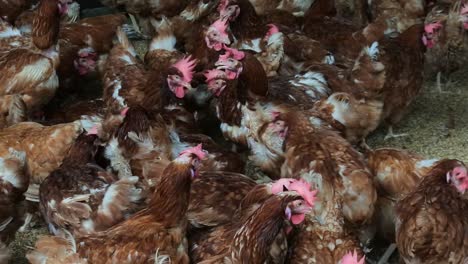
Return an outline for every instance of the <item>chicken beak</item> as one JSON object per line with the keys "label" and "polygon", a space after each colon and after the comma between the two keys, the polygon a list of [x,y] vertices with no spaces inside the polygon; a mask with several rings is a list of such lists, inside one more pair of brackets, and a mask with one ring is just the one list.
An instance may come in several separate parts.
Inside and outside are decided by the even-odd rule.
{"label": "chicken beak", "polygon": [[183,81],[179,83],[181,84],[180,85],[183,87],[188,88],[186,89],[191,90],[193,89],[190,83],[191,82],[187,82]]}
{"label": "chicken beak", "polygon": [[222,61],[218,61],[215,63],[215,67],[217,67],[217,69],[222,69],[220,70],[229,69],[229,67]]}
{"label": "chicken beak", "polygon": [[226,45],[230,45],[231,43],[231,42],[228,35],[226,34],[224,34],[221,39],[221,42]]}

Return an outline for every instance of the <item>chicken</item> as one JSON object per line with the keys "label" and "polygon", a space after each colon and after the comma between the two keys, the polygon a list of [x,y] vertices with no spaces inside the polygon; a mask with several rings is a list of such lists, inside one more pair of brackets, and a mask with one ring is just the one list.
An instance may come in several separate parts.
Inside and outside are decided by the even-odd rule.
{"label": "chicken", "polygon": [[[131,15],[132,22],[137,32],[143,34],[144,37],[151,36],[152,34],[152,29],[150,21],[151,17],[155,17],[164,15],[170,17],[180,14],[189,2],[188,0],[178,1],[173,0],[167,1],[162,2],[153,0],[144,0],[132,1],[128,0],[124,1],[110,0],[104,0],[100,1],[103,5],[112,7],[116,7],[123,6],[127,12]],[[136,20],[137,17],[139,21]]]}
{"label": "chicken", "polygon": [[[365,47],[354,63],[352,70],[342,70],[337,73],[337,67],[332,65],[315,64],[308,67],[309,71],[290,77],[275,77],[268,80],[268,93],[262,99],[266,101],[285,104],[292,107],[304,109],[312,109],[310,115],[320,119],[342,132],[349,141],[354,144],[364,141],[365,137],[380,124],[383,107],[380,97],[381,91],[385,83],[385,68],[380,60],[378,43],[373,43],[370,47]],[[209,71],[205,74],[208,84],[208,90],[212,91],[216,96],[222,96],[230,83],[227,79],[234,79],[234,72],[242,72],[238,75],[242,77],[244,71],[248,77],[248,72],[245,68],[243,57],[246,53],[228,49],[227,53],[221,56],[217,63],[218,70]],[[263,88],[267,78],[260,78],[262,73],[258,71],[255,82],[262,81],[262,86],[245,81],[239,84],[250,90],[250,87]],[[348,91],[345,93],[336,93],[329,97],[328,96],[334,90]],[[220,69],[225,70],[227,74],[223,74]],[[252,67],[256,64],[251,63]]]}
{"label": "chicken", "polygon": [[162,17],[161,21],[159,22],[153,19],[152,23],[157,32],[157,34],[152,40],[148,50],[145,56],[145,63],[153,70],[157,72],[161,72],[166,68],[175,63],[179,60],[183,58],[184,55],[176,49],[177,40],[174,34],[174,27],[173,22],[166,18],[167,17]]}
{"label": "chicken", "polygon": [[420,18],[425,16],[426,12],[426,1],[418,0],[402,1],[396,0],[376,0],[371,3],[369,7],[372,18],[374,19],[382,15],[389,14],[398,12],[403,13],[409,17],[414,18]]}
{"label": "chicken", "polygon": [[[76,239],[75,248],[62,239],[46,237],[41,239],[36,243],[37,247],[35,251],[27,255],[30,263],[40,263],[42,259],[49,257],[58,261],[62,261],[70,257],[79,257],[82,261],[86,260],[91,263],[111,263],[112,261],[122,263],[141,263],[170,261],[177,263],[189,263],[189,258],[187,254],[187,244],[185,236],[187,224],[186,212],[188,207],[190,190],[192,178],[197,177],[199,160],[203,158],[205,154],[199,146],[185,151],[165,169],[161,182],[152,196],[151,201],[148,207],[137,213],[125,221],[112,227],[107,230],[91,235]],[[59,251],[60,255],[53,256],[47,255]]]}
{"label": "chicken", "polygon": [[[404,116],[409,106],[421,90],[423,82],[424,53],[425,49],[421,40],[423,29],[421,24],[412,26],[395,39],[382,42],[380,48],[382,55],[381,61],[385,65],[386,79],[385,83],[382,89],[383,104],[382,122],[387,125],[389,129],[386,139],[401,136],[397,134],[393,134],[393,128]],[[398,50],[401,52],[394,52]]]}
{"label": "chicken", "polygon": [[[276,259],[271,255],[272,247],[279,233],[284,232],[285,225],[285,219],[290,220],[294,223],[293,216],[300,215],[310,210],[309,204],[304,206],[302,198],[294,192],[290,193],[286,192],[283,196],[273,196],[268,199],[248,218],[243,227],[236,231],[227,250],[221,254],[212,258],[199,262],[200,263],[239,263],[247,261],[250,263],[283,263],[284,259]],[[286,245],[282,244],[280,250],[284,250]]]}
{"label": "chicken", "polygon": [[[312,71],[308,71],[294,76],[279,76],[268,79],[268,94],[266,100],[274,101],[296,106],[302,109],[308,109],[312,108],[315,102],[322,98],[326,98],[331,92],[323,75]],[[208,91],[212,92],[216,96],[220,96],[223,91],[226,87],[230,77],[223,71],[218,69],[214,69],[205,72]],[[218,65],[222,64],[219,60]],[[228,60],[233,60],[233,58],[229,58]]]}
{"label": "chicken", "polygon": [[0,2],[0,18],[4,19],[5,20],[11,24],[15,21],[22,12],[25,11],[31,7],[33,3],[33,1],[29,0],[4,0]]}
{"label": "chicken", "polygon": [[306,36],[306,35],[295,32],[285,36],[284,45],[284,57],[279,70],[279,75],[293,75],[300,72],[304,69],[306,63],[318,63],[335,64],[335,58],[332,53],[325,49],[321,43]]}
{"label": "chicken", "polygon": [[[162,117],[157,113],[151,113],[141,107],[135,106],[128,109],[121,123],[117,126],[105,148],[105,157],[110,161],[110,165],[118,174],[120,178],[126,178],[137,173],[132,173],[131,162],[135,166],[139,168],[145,167],[146,162],[152,162],[147,160],[146,155],[152,152],[156,152],[158,158],[164,160],[172,160],[172,148],[170,135],[170,131]],[[162,172],[150,171],[148,173],[136,174],[147,181],[156,180],[160,180],[159,174]],[[141,155],[145,157],[140,161]],[[151,185],[153,186],[157,183]]]}
{"label": "chicken", "polygon": [[112,40],[118,27],[122,25],[126,20],[126,16],[119,14],[108,15],[82,19],[78,22],[60,26],[59,40],[60,50],[60,65],[57,70],[60,80],[60,88],[59,92],[66,88],[63,92],[69,94],[70,90],[77,81],[77,77],[85,75],[99,70],[98,61],[104,58],[112,47]]}
{"label": "chicken", "polygon": [[463,263],[468,261],[468,235],[465,230],[468,223],[468,205],[465,192],[468,188],[468,178],[466,165],[457,160],[442,160],[425,175],[417,187],[396,204],[396,240],[401,258],[405,263]]}
{"label": "chicken", "polygon": [[394,207],[397,202],[407,194],[415,189],[423,177],[428,174],[431,169],[438,164],[439,159],[426,159],[416,154],[403,150],[388,148],[384,148],[366,152],[368,165],[375,178],[379,195],[376,206],[376,211],[375,215],[377,227],[377,234],[389,241],[394,241],[395,237],[395,223],[396,219],[395,214]]}
{"label": "chicken", "polygon": [[[249,239],[240,234],[246,230],[259,228],[252,223],[252,219],[261,212],[273,197],[282,197],[284,191],[298,193],[303,200],[302,203],[296,204],[299,210],[295,214],[293,209],[292,216],[287,220],[291,220],[293,224],[298,224],[302,222],[304,218],[304,214],[310,210],[314,203],[315,197],[315,192],[310,190],[310,186],[301,181],[297,181],[290,179],[284,179],[273,183],[265,184],[256,186],[243,198],[233,216],[228,222],[208,230],[202,231],[192,237],[191,241],[192,247],[191,254],[192,260],[198,263],[219,263],[214,261],[224,257],[229,258],[231,254],[238,250],[252,250],[244,247],[254,247],[254,245],[249,245],[239,246],[236,239]],[[286,253],[287,243],[285,235],[288,233],[288,226],[284,226],[284,230],[278,230],[271,234],[270,240],[258,245],[261,251],[265,251],[258,254],[266,254],[262,257],[267,259],[272,263],[283,263]],[[238,198],[234,198],[231,202],[238,202]],[[256,220],[262,223],[270,220]],[[252,254],[250,259],[255,259]],[[229,242],[234,240],[236,243]],[[285,220],[280,219],[282,223]]]}
{"label": "chicken", "polygon": [[6,154],[0,156],[0,187],[1,191],[0,200],[0,206],[1,210],[0,219],[0,262],[4,263],[8,262],[9,253],[7,247],[9,243],[13,240],[16,232],[19,229],[23,222],[23,216],[24,212],[22,202],[24,199],[24,194],[28,188],[29,178],[26,168],[26,156],[24,152],[10,148]]}
{"label": "chicken", "polygon": [[26,106],[24,102],[21,97],[21,95],[16,94],[14,95],[8,95],[0,97],[0,129],[8,127],[21,122],[26,121],[26,115],[27,111]]}
{"label": "chicken", "polygon": [[[349,143],[335,132],[326,128],[315,128],[303,114],[294,111],[287,113],[281,113],[279,119],[284,122],[283,126],[287,127],[287,132],[284,138],[283,145],[285,160],[281,169],[281,177],[299,177],[305,179],[310,182],[314,182],[320,186],[320,178],[332,178],[328,180],[333,182],[333,191],[337,192],[341,199],[342,212],[344,215],[345,219],[353,223],[364,223],[370,220],[374,212],[374,204],[377,198],[375,187],[370,173],[361,155],[351,147]],[[337,175],[336,180],[333,173],[321,174],[319,169],[323,166],[331,166]],[[305,139],[303,135],[308,135]]]}
{"label": "chicken", "polygon": [[80,236],[105,230],[123,220],[125,215],[132,211],[140,198],[141,190],[136,188],[135,184],[138,180],[137,176],[119,179],[96,164],[94,160],[97,150],[96,140],[98,136],[81,134],[70,149],[59,168],[55,170],[41,183],[39,191],[40,208],[51,232],[57,234],[59,229],[66,229],[75,236]]}
{"label": "chicken", "polygon": [[[187,134],[181,133],[166,125],[164,119],[156,113],[151,113],[140,107],[131,107],[126,114],[123,122],[118,129],[106,148],[106,156],[110,159],[112,167],[122,175],[129,175],[129,164],[133,162],[136,167],[144,167],[147,162],[147,154],[154,152],[159,159],[171,160],[178,157],[182,150],[195,146],[199,144],[203,144],[208,153],[201,161],[200,167],[200,171],[227,171],[242,172],[245,165],[242,159],[235,153],[225,150],[218,145],[210,138],[202,134]],[[154,185],[161,179],[157,176],[160,172],[151,172],[147,175],[139,175],[148,180],[155,181]],[[144,156],[144,160],[140,160],[140,156]]]}
{"label": "chicken", "polygon": [[342,17],[351,21],[355,25],[359,27],[366,25],[367,21],[367,7],[369,2],[364,0],[335,0],[335,5],[337,16]]}
{"label": "chicken", "polygon": [[79,120],[72,123],[68,123],[51,126],[45,126],[32,122],[23,122],[4,129],[0,131],[0,155],[5,155],[10,147],[26,153],[27,165],[27,170],[31,177],[30,184],[40,184],[51,172],[59,167],[62,162],[63,158],[69,150],[78,136],[86,129],[88,129],[88,125]]}
{"label": "chicken", "polygon": [[333,200],[327,201],[322,199],[321,204],[326,204],[324,209],[319,217],[307,215],[304,223],[293,237],[289,256],[290,260],[289,263],[340,263],[340,260],[346,256],[346,252],[353,250],[358,251],[360,255],[364,255],[361,250],[358,238],[349,227],[347,227],[340,211],[340,206]]}
{"label": "chicken", "polygon": [[452,3],[439,3],[434,6],[426,17],[425,24],[425,31],[422,40],[428,50],[425,57],[428,67],[428,74],[437,74],[437,87],[439,92],[443,92],[441,81],[442,73],[448,80],[446,85],[449,85],[450,79],[450,74],[458,70],[464,66],[468,60],[466,54],[466,38],[464,37],[466,33],[465,21],[468,21],[467,17],[468,11],[467,4],[462,1],[455,1]]}
{"label": "chicken", "polygon": [[[397,16],[382,16],[371,23],[367,24],[364,28],[360,28],[353,25],[348,21],[341,18],[311,18],[307,21],[305,21],[304,30],[305,35],[320,42],[323,46],[335,56],[336,63],[343,64],[350,67],[354,61],[365,47],[370,45],[375,42],[381,42],[387,36],[393,36],[402,32],[415,23],[413,22],[408,24],[400,22],[401,19]],[[334,34],[329,34],[329,32],[334,32]]]}
{"label": "chicken", "polygon": [[129,42],[124,32],[118,30],[117,35],[119,40],[119,44],[115,45],[111,51],[107,61],[105,73],[103,78],[104,86],[104,91],[103,98],[107,106],[109,111],[121,111],[124,107],[140,105],[149,110],[159,110],[170,105],[176,104],[181,102],[185,95],[192,87],[190,83],[193,77],[193,72],[196,62],[189,57],[184,57],[165,69],[161,72],[156,72],[152,70],[146,71],[142,64],[137,60],[135,51]]}
{"label": "chicken", "polygon": [[[107,111],[104,103],[102,99],[98,99],[94,100],[89,100],[79,101],[75,103],[65,104],[60,112],[58,111],[45,111],[45,119],[48,124],[53,124],[68,123],[73,122],[82,118],[82,116],[100,116],[104,117]],[[47,110],[51,110],[55,107],[51,107]]]}
{"label": "chicken", "polygon": [[342,132],[344,137],[353,144],[361,143],[365,148],[365,138],[380,125],[382,110],[383,112],[383,103],[379,100],[368,99],[362,98],[360,99],[352,94],[341,92],[334,93],[327,98],[319,101],[315,104],[311,112],[312,116],[317,117],[329,124],[334,128]]}
{"label": "chicken", "polygon": [[[75,22],[79,19],[80,13],[80,5],[73,0],[58,0],[58,5],[61,15],[60,20],[61,26],[66,24]],[[20,30],[22,34],[29,35],[32,33],[33,23],[38,7],[38,5],[34,5],[32,8],[21,13],[21,14],[14,22],[14,26]],[[38,0],[34,2],[39,2]]]}
{"label": "chicken", "polygon": [[58,86],[58,78],[56,72],[56,68],[58,67],[59,59],[57,48],[57,41],[59,26],[59,17],[60,11],[58,5],[57,0],[43,0],[40,3],[33,25],[32,37],[33,47],[31,48],[20,47],[0,54],[0,69],[2,72],[0,79],[0,95],[21,94],[24,101],[29,111],[35,111],[48,102],[53,96]]}
{"label": "chicken", "polygon": [[187,215],[190,225],[197,228],[217,226],[231,221],[239,205],[244,198],[256,185],[255,181],[242,174],[226,172],[202,172],[198,178],[193,181],[190,196],[190,202]]}

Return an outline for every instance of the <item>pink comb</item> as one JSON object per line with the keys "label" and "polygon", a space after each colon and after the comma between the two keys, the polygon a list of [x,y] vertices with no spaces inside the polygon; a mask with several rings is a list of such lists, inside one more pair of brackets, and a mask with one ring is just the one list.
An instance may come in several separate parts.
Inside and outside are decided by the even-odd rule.
{"label": "pink comb", "polygon": [[296,180],[295,179],[289,178],[283,178],[274,182],[271,187],[271,191],[273,194],[277,194],[278,193],[283,192],[284,188],[288,189],[289,191],[289,187],[292,182]]}
{"label": "pink comb", "polygon": [[190,54],[189,56],[185,57],[174,64],[173,67],[177,68],[183,75],[183,80],[186,82],[191,82],[193,77],[194,69],[197,63],[196,59],[192,59]]}
{"label": "pink comb", "polygon": [[125,117],[129,109],[129,107],[125,107],[125,108],[121,110],[120,115],[124,117]]}
{"label": "pink comb", "polygon": [[439,22],[434,22],[436,23],[432,23],[425,26],[425,32],[428,33],[434,33],[434,30],[436,30],[440,28],[442,28],[442,24]]}
{"label": "pink comb", "polygon": [[190,148],[189,148],[183,151],[179,154],[179,156],[185,154],[195,154],[200,160],[204,158],[206,156],[206,152],[202,149],[202,144],[200,144],[194,147]]}
{"label": "pink comb", "polygon": [[222,78],[226,78],[226,73],[224,71],[216,69],[212,69],[205,72],[204,75],[206,78],[206,82],[208,82],[214,79]]}
{"label": "pink comb", "polygon": [[221,12],[226,9],[229,3],[229,0],[221,0],[218,6],[217,11],[220,12]]}
{"label": "pink comb", "polygon": [[84,48],[79,50],[78,55],[80,57],[86,57],[91,56],[96,59],[97,55],[93,48],[87,47],[89,48]]}
{"label": "pink comb", "polygon": [[269,29],[267,33],[266,34],[264,39],[267,40],[273,35],[280,32],[277,26],[273,24],[268,24]]}
{"label": "pink comb", "polygon": [[461,9],[460,14],[463,15],[468,13],[468,4],[464,4],[466,5],[463,5]]}
{"label": "pink comb", "polygon": [[97,135],[98,133],[98,125],[94,125],[87,133],[87,135]]}
{"label": "pink comb", "polygon": [[311,186],[309,183],[302,179],[298,180],[296,180],[290,184],[289,189],[288,187],[289,190],[298,192],[310,206],[313,206],[316,199],[317,190],[311,191]]}
{"label": "pink comb", "polygon": [[226,20],[223,20],[219,19],[215,21],[210,27],[212,27],[214,28],[222,34],[223,34],[227,35],[226,30],[228,25]]}
{"label": "pink comb", "polygon": [[224,48],[226,52],[225,54],[227,54],[234,59],[239,61],[245,58],[245,53],[236,49],[227,47],[228,46],[224,46]]}
{"label": "pink comb", "polygon": [[341,264],[364,264],[365,262],[365,256],[363,256],[359,261],[358,259],[358,255],[355,249],[354,252],[355,253],[349,252],[342,258]]}

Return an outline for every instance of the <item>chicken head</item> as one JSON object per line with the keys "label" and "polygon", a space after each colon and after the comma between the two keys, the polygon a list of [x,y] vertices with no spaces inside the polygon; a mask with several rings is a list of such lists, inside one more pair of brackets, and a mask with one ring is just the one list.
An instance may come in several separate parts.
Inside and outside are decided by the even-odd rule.
{"label": "chicken head", "polygon": [[77,59],[74,60],[74,66],[80,75],[85,75],[89,73],[94,71],[96,68],[96,64],[98,57],[96,52],[91,48],[84,48],[79,50],[77,55],[78,55]]}
{"label": "chicken head", "polygon": [[459,166],[446,173],[448,174],[445,176],[447,177],[447,181],[448,183],[452,183],[457,189],[460,193],[464,194],[468,188],[468,178],[467,171],[466,167],[462,166]]}
{"label": "chicken head", "polygon": [[228,0],[221,0],[218,6],[218,10],[220,17],[221,20],[228,21],[233,21],[237,18],[240,13],[240,7],[236,4],[235,4]]}
{"label": "chicken head", "polygon": [[208,31],[207,29],[205,37],[206,45],[211,49],[215,49],[213,50],[220,51],[223,47],[225,45],[230,45],[231,41],[227,32],[228,23],[227,20],[223,20],[219,19],[218,20],[213,23],[213,24],[209,26]]}
{"label": "chicken head", "polygon": [[460,13],[460,20],[463,24],[463,28],[466,30],[468,30],[468,4],[466,4],[461,8]]}
{"label": "chicken head", "polygon": [[441,29],[443,27],[441,23],[439,22],[435,22],[424,26],[426,27],[425,28],[425,31],[423,35],[422,40],[425,46],[429,48],[433,48],[435,44],[434,38],[437,31]]}
{"label": "chicken head", "polygon": [[171,67],[170,72],[167,78],[167,82],[170,90],[174,93],[177,98],[183,98],[188,90],[192,90],[191,82],[193,77],[194,69],[196,65],[196,60],[191,58],[191,55],[178,61]]}
{"label": "chicken head", "polygon": [[245,57],[245,53],[241,51],[235,50],[237,49],[232,49],[225,47],[225,51],[226,50],[224,54],[220,55],[218,60],[215,64],[218,70],[225,70],[228,79],[232,80],[237,78],[243,70],[243,66],[241,62],[239,61],[241,60]]}
{"label": "chicken head", "polygon": [[179,155],[180,156],[173,161],[184,164],[190,164],[192,165],[191,172],[192,178],[194,178],[198,176],[198,172],[201,166],[201,162],[200,161],[206,156],[206,152],[202,149],[202,144],[200,144],[196,146],[182,151]]}
{"label": "chicken head", "polygon": [[225,72],[221,70],[216,69],[212,69],[205,72],[204,74],[206,78],[206,81],[208,89],[211,93],[218,97],[220,96],[222,92],[226,87],[227,83],[226,80],[227,76]]}

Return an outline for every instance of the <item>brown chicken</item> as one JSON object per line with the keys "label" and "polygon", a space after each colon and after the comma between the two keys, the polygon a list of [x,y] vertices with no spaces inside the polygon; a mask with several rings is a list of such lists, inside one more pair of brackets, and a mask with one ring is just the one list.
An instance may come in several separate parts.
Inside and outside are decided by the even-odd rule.
{"label": "brown chicken", "polygon": [[190,223],[194,228],[212,227],[227,223],[231,221],[239,205],[246,195],[257,185],[254,180],[242,174],[217,171],[219,172],[202,172],[199,177],[194,180],[192,186],[190,196],[190,202],[187,216]]}
{"label": "brown chicken", "polygon": [[28,258],[31,263],[40,263],[43,258],[51,258],[60,261],[66,261],[72,258],[80,258],[83,262],[85,258],[89,263],[147,263],[151,262],[162,263],[166,261],[177,263],[189,263],[189,258],[187,252],[187,242],[185,236],[187,224],[186,212],[188,207],[190,190],[192,178],[197,177],[199,161],[205,154],[199,145],[198,147],[186,150],[165,169],[161,182],[152,196],[150,204],[144,209],[125,221],[105,231],[77,239],[75,248],[70,244],[66,244],[64,239],[59,239],[52,237],[44,237],[37,242],[35,251],[29,254]]}
{"label": "brown chicken", "polygon": [[[73,0],[58,0],[57,2],[61,16],[60,17],[60,21],[61,25],[66,25],[66,24],[75,22],[79,19],[80,13],[80,7],[79,3],[78,3]],[[33,25],[35,17],[35,13],[36,13],[38,9],[38,5],[34,5],[29,9],[21,13],[14,22],[14,26],[20,30],[22,34],[29,35],[32,33]],[[33,2],[39,2],[38,0]]]}
{"label": "brown chicken", "polygon": [[[309,185],[303,182],[290,179],[283,179],[273,183],[258,185],[251,189],[241,201],[237,198],[229,199],[229,203],[238,203],[237,209],[228,221],[211,229],[198,231],[193,234],[191,238],[191,244],[192,248],[191,253],[192,260],[198,263],[216,263],[225,257],[230,258],[232,251],[243,250],[253,250],[245,247],[255,247],[255,245],[240,245],[230,242],[237,239],[250,239],[239,234],[250,229],[256,229],[260,228],[251,222],[252,218],[261,211],[271,198],[276,196],[281,197],[284,191],[293,191],[302,196],[303,203],[296,204],[298,211],[292,214],[288,220],[292,220],[292,224],[300,224],[304,219],[304,214],[312,208],[315,198],[315,192],[311,191]],[[269,263],[283,263],[286,253],[287,245],[286,236],[289,232],[290,226],[286,225],[283,230],[278,230],[270,235],[269,240],[257,245],[265,256],[262,257],[269,259]],[[217,208],[224,213],[229,213],[230,210],[223,210],[222,206]],[[274,219],[263,220],[257,219],[260,223],[265,224],[265,222]],[[251,259],[255,259],[255,255],[250,255]],[[197,195],[194,202],[198,202]],[[220,173],[219,177],[223,177]],[[202,196],[201,199],[206,200]]]}
{"label": "brown chicken", "polygon": [[397,219],[396,224],[396,240],[401,258],[405,263],[466,263],[468,259],[468,235],[466,231],[468,224],[468,204],[465,192],[468,188],[468,178],[466,165],[457,160],[442,160],[425,175],[417,187],[397,203],[396,210]]}
{"label": "brown chicken", "polygon": [[340,195],[334,189],[333,185],[335,180],[333,170],[329,165],[323,163],[323,166],[317,166],[318,174],[328,176],[318,178],[320,188],[319,192],[318,199],[314,208],[314,213],[307,214],[304,223],[300,228],[293,236],[289,255],[290,263],[341,263],[338,261],[344,257],[347,251],[357,251],[362,255],[358,239],[345,221],[342,211]]}
{"label": "brown chicken", "polygon": [[60,11],[57,0],[42,0],[36,13],[36,17],[33,24],[32,39],[33,44],[31,48],[19,47],[0,54],[0,69],[2,72],[0,79],[0,95],[22,94],[23,100],[27,106],[29,111],[35,111],[48,102],[53,96],[58,86],[58,78],[56,72],[59,62],[59,54],[57,50],[57,40],[59,28]]}
{"label": "brown chicken", "polygon": [[119,43],[113,47],[107,60],[104,78],[104,91],[103,98],[107,106],[109,111],[115,111],[120,112],[124,107],[140,105],[149,110],[160,110],[164,107],[182,102],[185,95],[192,87],[190,83],[193,77],[193,72],[196,62],[189,57],[185,57],[160,72],[156,72],[152,70],[147,71],[136,57],[135,51],[129,42],[123,31],[119,30],[117,33]]}
{"label": "brown chicken", "polygon": [[442,75],[447,78],[446,86],[450,86],[450,75],[454,72],[463,68],[468,61],[468,56],[466,56],[467,46],[466,34],[468,26],[468,2],[459,0],[451,3],[437,3],[430,11],[425,20],[425,30],[423,38],[423,42],[428,49],[425,58],[429,75],[437,74],[437,87],[439,92],[443,92],[442,81]]}
{"label": "brown chicken", "polygon": [[[231,263],[283,263],[284,259],[275,259],[276,256],[272,256],[272,248],[278,235],[284,231],[289,221],[293,222],[292,217],[298,214],[303,214],[311,209],[308,205],[304,205],[305,202],[302,197],[295,192],[285,192],[280,195],[274,195],[269,198],[254,212],[247,218],[244,225],[234,233],[226,250],[219,255],[213,257],[199,262],[204,264],[213,263],[222,263],[226,264]],[[286,250],[287,245],[281,243],[280,248],[273,248],[273,250]]]}
{"label": "brown chicken", "polygon": [[24,199],[24,194],[28,188],[29,180],[29,174],[27,173],[26,162],[26,156],[24,152],[17,151],[12,148],[10,148],[7,153],[0,156],[0,188],[1,192],[0,197],[0,206],[1,210],[0,219],[0,263],[7,263],[9,256],[8,244],[13,240],[16,232],[23,223],[23,216],[24,212],[22,202]]}
{"label": "brown chicken", "polygon": [[[104,5],[116,8],[117,7],[124,7],[127,12],[131,15],[132,22],[137,32],[142,33],[144,37],[151,36],[153,31],[150,20],[152,17],[165,16],[170,17],[175,16],[181,13],[186,6],[188,5],[189,1],[187,0],[178,1],[178,0],[161,1],[157,0],[123,0],[125,1],[117,0],[101,0],[100,2]],[[136,17],[138,20],[137,22]]]}
{"label": "brown chicken", "polygon": [[52,233],[57,234],[59,229],[65,229],[75,236],[80,236],[105,230],[123,220],[126,214],[130,213],[135,206],[136,202],[141,199],[141,190],[135,187],[138,177],[131,177],[119,179],[96,164],[94,158],[97,151],[97,136],[81,134],[70,149],[59,168],[55,170],[41,183],[39,191],[40,209]]}
{"label": "brown chicken", "polygon": [[366,154],[369,168],[374,176],[377,184],[377,190],[379,194],[376,206],[375,221],[377,228],[377,234],[389,241],[394,241],[395,237],[395,223],[396,219],[395,214],[394,207],[397,202],[407,194],[415,189],[421,180],[432,168],[438,164],[439,159],[425,159],[418,155],[405,150],[387,148],[383,148],[367,152]]}
{"label": "brown chicken", "polygon": [[4,129],[0,131],[0,155],[5,155],[10,147],[26,153],[27,165],[27,170],[31,177],[30,184],[40,184],[51,172],[59,167],[63,159],[66,155],[76,139],[85,129],[82,123],[79,120],[72,123],[68,123],[51,126],[44,126],[37,123],[29,122],[23,122]]}
{"label": "brown chicken", "polygon": [[409,107],[422,88],[424,73],[424,56],[425,48],[421,40],[423,32],[423,25],[419,24],[410,27],[394,40],[387,40],[380,43],[382,56],[381,61],[385,65],[386,79],[385,83],[382,89],[383,104],[382,122],[388,126],[389,130],[386,138],[402,136],[393,134],[393,128],[404,116]]}
{"label": "brown chicken", "polygon": [[0,129],[8,127],[21,122],[26,121],[26,115],[27,111],[25,103],[22,99],[21,95],[17,94],[13,95],[0,96]]}
{"label": "brown chicken", "polygon": [[[61,26],[59,35],[60,53],[60,65],[57,70],[60,80],[60,91],[66,88],[73,88],[73,86],[78,80],[77,76],[83,76],[99,70],[98,61],[103,59],[113,46],[112,41],[118,26],[119,28],[126,20],[126,16],[119,14],[114,14],[82,19],[79,22],[66,24]],[[69,92],[69,89],[63,92]]]}
{"label": "brown chicken", "polygon": [[[288,128],[284,141],[283,147],[285,155],[285,161],[281,169],[281,177],[291,177],[302,178],[310,182],[316,183],[320,189],[320,178],[324,178],[334,176],[329,174],[321,175],[319,168],[322,166],[330,166],[337,173],[337,177],[334,181],[332,190],[337,192],[342,200],[342,209],[345,219],[353,223],[364,223],[372,218],[374,211],[374,204],[377,198],[375,187],[370,173],[360,153],[353,149],[349,143],[335,132],[329,129],[323,128],[316,128],[311,124],[306,116],[297,112],[291,112],[287,113],[281,113],[279,119],[285,122],[284,126]],[[303,135],[307,135],[306,139]]]}
{"label": "brown chicken", "polygon": [[2,0],[0,3],[0,18],[5,20],[11,24],[15,23],[14,22],[18,17],[23,12],[27,10],[32,6],[33,2],[32,0]]}

